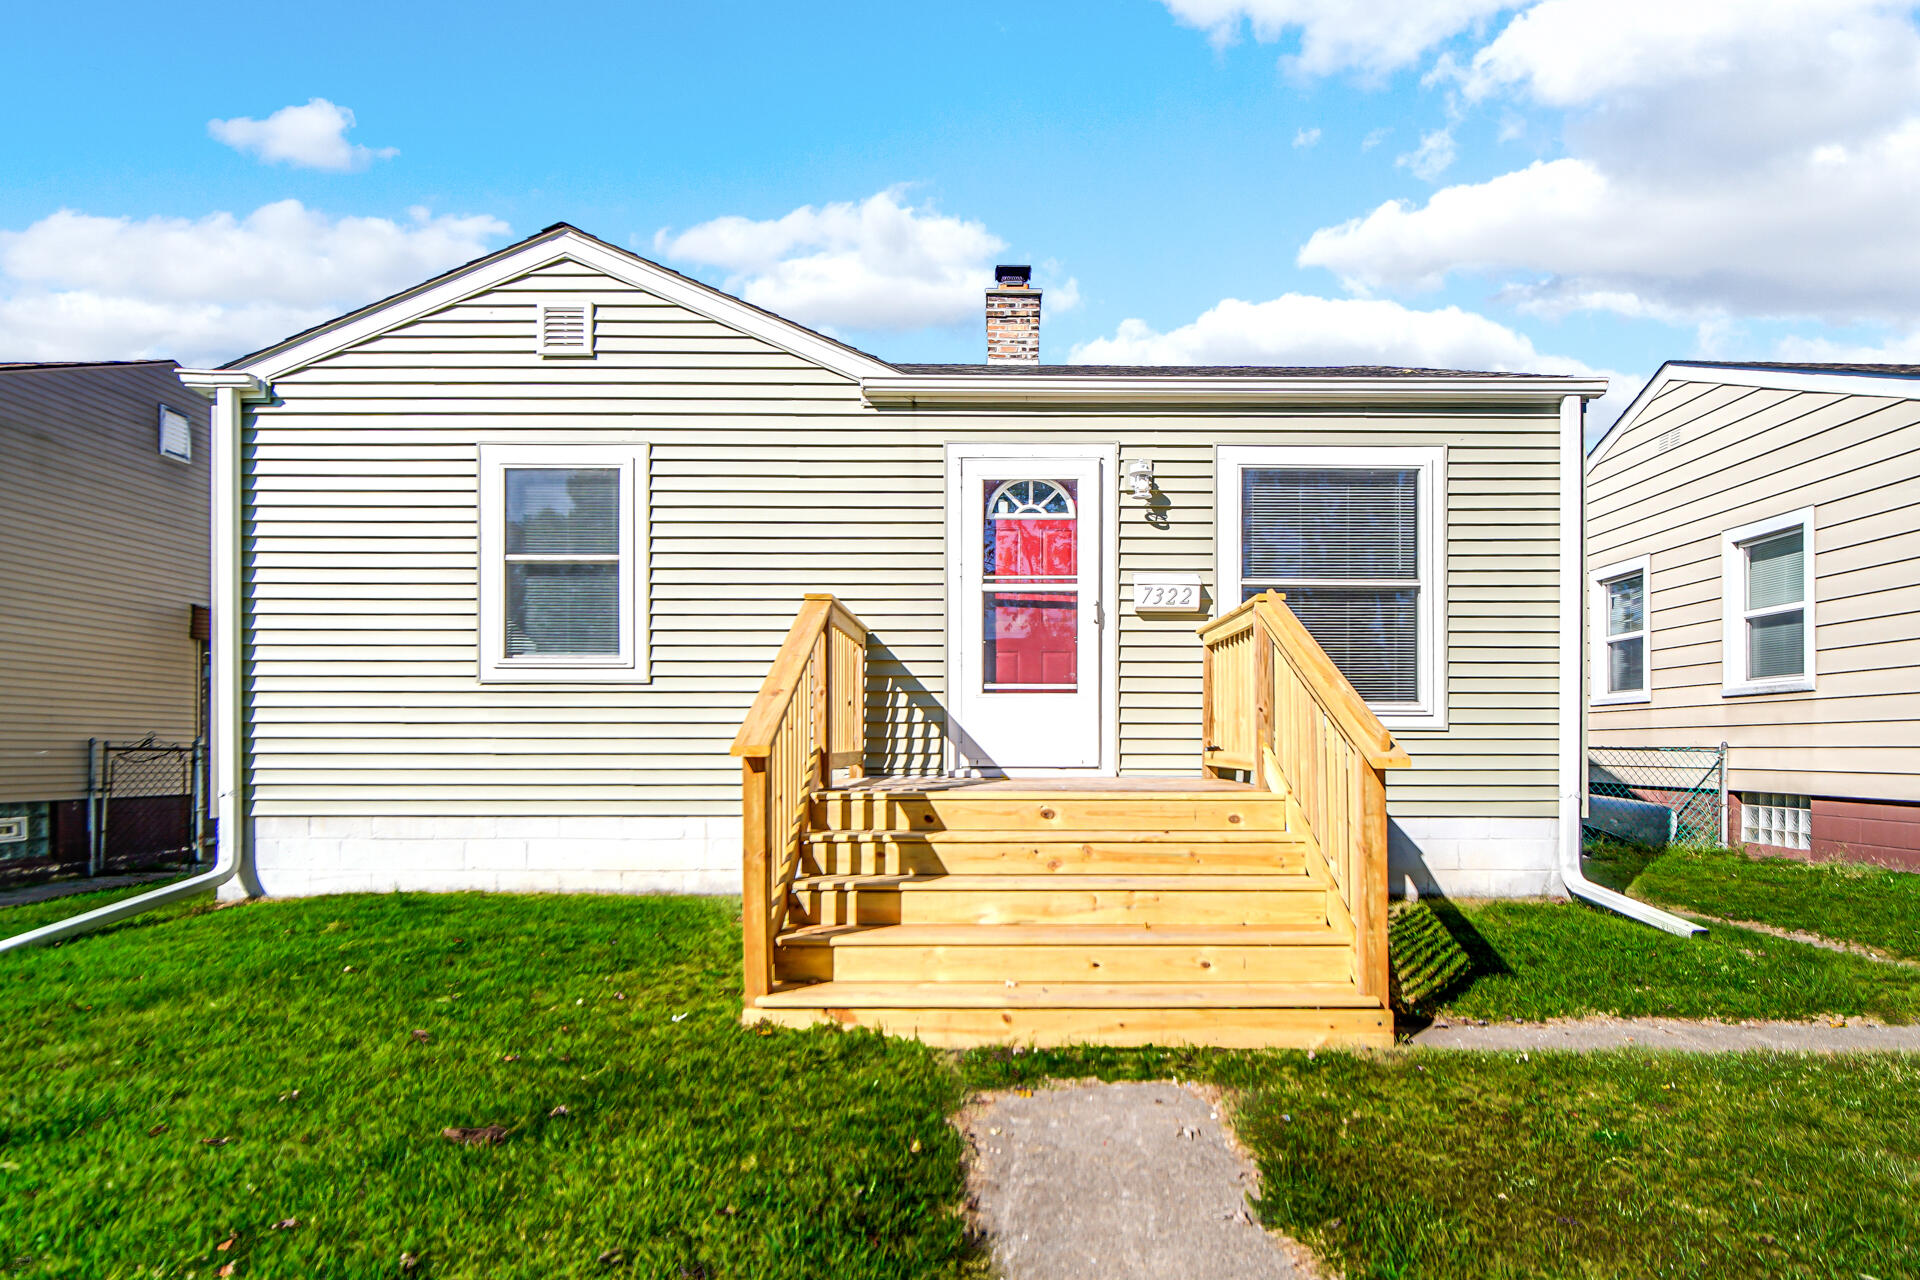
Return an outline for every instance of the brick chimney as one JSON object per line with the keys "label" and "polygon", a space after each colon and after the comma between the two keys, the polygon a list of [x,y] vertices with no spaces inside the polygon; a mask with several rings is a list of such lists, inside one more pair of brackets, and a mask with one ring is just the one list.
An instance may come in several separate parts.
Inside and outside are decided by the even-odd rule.
{"label": "brick chimney", "polygon": [[995,269],[995,285],[986,291],[986,319],[987,359],[990,364],[1003,362],[1038,363],[1042,292],[1030,285],[1031,267],[1026,265],[998,265]]}

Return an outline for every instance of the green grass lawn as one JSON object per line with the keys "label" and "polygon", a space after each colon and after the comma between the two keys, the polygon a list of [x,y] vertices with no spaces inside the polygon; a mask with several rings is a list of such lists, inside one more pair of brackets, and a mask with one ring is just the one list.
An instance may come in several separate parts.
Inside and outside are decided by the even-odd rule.
{"label": "green grass lawn", "polygon": [[[1390,1058],[1150,1051],[948,1055],[862,1033],[751,1031],[738,1027],[738,902],[712,899],[388,895],[181,908],[62,946],[0,957],[0,1276],[378,1276],[944,1277],[981,1274],[959,1218],[963,1146],[946,1119],[971,1087],[1089,1074],[1206,1077],[1241,1092],[1241,1131],[1266,1170],[1266,1218],[1324,1250],[1352,1276],[1580,1274],[1914,1275],[1909,1240],[1920,1239],[1920,1067],[1904,1060],[1401,1054]],[[1494,1018],[1606,1011],[1778,1016],[1913,1008],[1914,971],[1774,940],[1722,934],[1689,943],[1584,907],[1490,902],[1453,911],[1481,971],[1447,1008]],[[501,1127],[498,1144],[460,1145],[444,1129]]]}
{"label": "green grass lawn", "polygon": [[1920,971],[1740,929],[1714,926],[1703,936],[1685,940],[1586,904],[1518,901],[1435,902],[1435,911],[1468,952],[1474,966],[1470,983],[1440,1003],[1439,1012],[1498,1020],[1530,1020],[1598,1014],[1722,1019],[1803,1019],[1829,1014],[1908,1022],[1920,1016]]}
{"label": "green grass lawn", "polygon": [[1920,875],[1846,863],[1812,864],[1788,860],[1750,858],[1739,851],[1676,849],[1647,862],[1632,879],[1627,891],[1657,905],[1817,934],[1832,939],[1864,944],[1904,958],[1920,959]]}
{"label": "green grass lawn", "polygon": [[[167,882],[157,882],[75,894],[40,902],[0,906],[0,937],[10,936],[78,915],[87,911],[164,887]],[[213,902],[213,891],[209,891],[189,902],[159,909],[152,919],[173,918]]]}
{"label": "green grass lawn", "polygon": [[[272,1276],[399,1276],[403,1253],[417,1258],[412,1277],[522,1276],[811,1277],[946,1276],[969,1264],[960,1220],[960,1140],[945,1120],[962,1096],[949,1062],[912,1044],[830,1032],[759,1034],[738,1027],[738,904],[726,900],[392,895],[255,904],[146,924],[0,960],[0,1275],[97,1277]],[[456,1145],[442,1130],[504,1126],[499,1145]]]}
{"label": "green grass lawn", "polygon": [[1659,1054],[1463,1054],[1423,1050],[1386,1058],[1325,1054],[1085,1050],[1019,1054],[977,1050],[963,1061],[968,1083],[981,1089],[1076,1077],[1197,1079],[1236,1091],[1235,1129],[1262,1170],[1260,1214],[1266,1224],[1304,1241],[1351,1277],[1446,1278],[1473,1276],[1896,1277],[1920,1273],[1920,1062],[1908,1057],[1687,1056]]}

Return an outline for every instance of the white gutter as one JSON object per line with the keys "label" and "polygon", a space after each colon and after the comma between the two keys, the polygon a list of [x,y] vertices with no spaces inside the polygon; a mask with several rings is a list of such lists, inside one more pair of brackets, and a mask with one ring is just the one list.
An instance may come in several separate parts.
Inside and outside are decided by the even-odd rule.
{"label": "white gutter", "polygon": [[1687,938],[1705,932],[1704,927],[1587,880],[1581,865],[1586,722],[1583,619],[1585,610],[1583,401],[1579,395],[1568,395],[1561,401],[1560,644],[1559,687],[1561,710],[1559,744],[1559,833],[1561,876],[1570,894],[1643,923]]}
{"label": "white gutter", "polygon": [[264,396],[265,385],[249,374],[180,370],[183,384],[212,396],[211,439],[212,652],[211,771],[216,803],[217,835],[215,864],[210,870],[153,890],[31,931],[0,940],[0,952],[51,943],[85,935],[121,921],[217,887],[238,875],[248,897],[264,894],[251,866],[242,764],[243,725],[240,695],[241,484],[240,451],[243,399]]}
{"label": "white gutter", "polygon": [[1050,376],[1043,374],[913,374],[862,377],[861,386],[866,401],[874,406],[1073,403],[1135,404],[1192,403],[1233,405],[1343,403],[1388,404],[1484,403],[1489,400],[1531,399],[1535,402],[1563,397],[1594,398],[1605,393],[1606,380],[1586,378],[1410,377]]}

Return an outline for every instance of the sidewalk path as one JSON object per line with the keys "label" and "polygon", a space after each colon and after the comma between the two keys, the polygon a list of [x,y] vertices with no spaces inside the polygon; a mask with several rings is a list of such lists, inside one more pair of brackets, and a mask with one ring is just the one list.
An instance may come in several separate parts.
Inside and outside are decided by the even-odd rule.
{"label": "sidewalk path", "polygon": [[0,907],[30,904],[80,894],[96,892],[136,885],[173,880],[189,873],[180,869],[154,872],[104,876],[87,879],[65,880],[0,891]]}
{"label": "sidewalk path", "polygon": [[959,1122],[973,1149],[969,1175],[971,1208],[992,1245],[996,1274],[1010,1280],[1307,1280],[1313,1273],[1306,1253],[1263,1230],[1254,1219],[1246,1197],[1256,1184],[1253,1163],[1230,1139],[1213,1104],[1188,1088],[1159,1082],[1079,1085],[986,1095],[963,1112]]}
{"label": "sidewalk path", "polygon": [[1442,1019],[1410,1038],[1415,1047],[1496,1051],[1567,1050],[1585,1051],[1627,1048],[1713,1053],[1764,1050],[1794,1052],[1920,1051],[1920,1025],[1886,1025],[1863,1019],[1780,1022],[1722,1023],[1663,1018],[1590,1018],[1539,1023],[1476,1024]]}

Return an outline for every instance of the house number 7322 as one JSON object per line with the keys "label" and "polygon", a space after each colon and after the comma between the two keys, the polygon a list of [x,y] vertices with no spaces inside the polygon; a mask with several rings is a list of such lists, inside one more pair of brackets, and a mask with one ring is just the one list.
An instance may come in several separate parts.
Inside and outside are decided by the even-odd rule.
{"label": "house number 7322", "polygon": [[1197,612],[1201,605],[1201,589],[1198,575],[1136,576],[1133,582],[1133,603],[1136,612],[1164,611],[1169,612]]}

